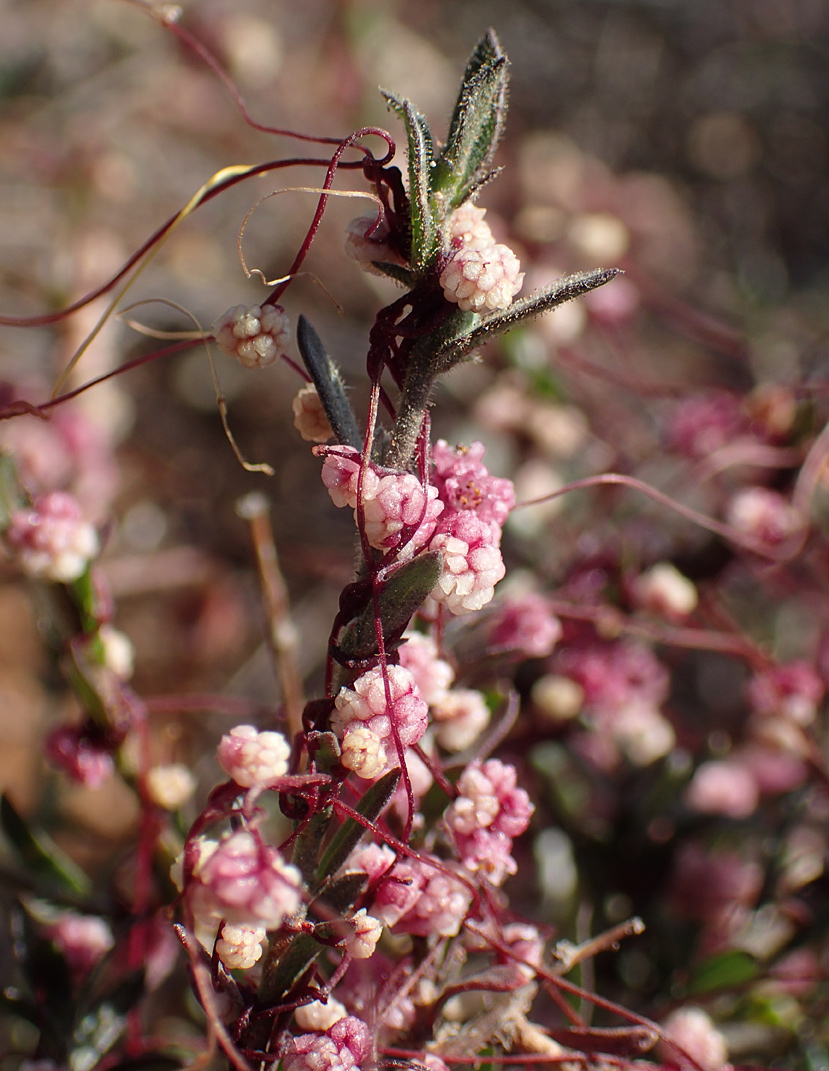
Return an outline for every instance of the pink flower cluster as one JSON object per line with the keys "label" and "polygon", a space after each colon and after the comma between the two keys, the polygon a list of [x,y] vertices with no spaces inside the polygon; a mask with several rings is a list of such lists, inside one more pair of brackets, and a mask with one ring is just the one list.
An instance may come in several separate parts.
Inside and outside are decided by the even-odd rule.
{"label": "pink flower cluster", "polygon": [[195,918],[202,921],[224,919],[226,923],[253,930],[260,928],[277,929],[285,918],[298,910],[301,900],[301,875],[295,867],[284,862],[276,849],[262,844],[252,833],[240,830],[227,835],[220,841],[199,840],[188,846],[187,855],[196,854],[188,879],[183,877],[184,891]]}
{"label": "pink flower cluster", "polygon": [[67,584],[81,576],[100,549],[98,537],[94,527],[84,519],[81,509],[74,497],[65,492],[53,491],[36,497],[31,509],[13,510],[5,536],[7,542],[24,572],[33,577],[40,577]]}
{"label": "pink flower cluster", "polygon": [[362,503],[364,530],[370,545],[382,551],[395,549],[399,557],[409,557],[422,548],[441,551],[445,568],[431,596],[456,616],[478,610],[492,599],[495,584],[503,577],[505,571],[500,551],[501,528],[514,504],[514,489],[510,480],[491,477],[481,460],[485,449],[481,443],[452,451],[442,440],[435,445],[434,485],[424,487],[414,474],[391,472],[373,464],[363,465],[360,453],[350,446],[317,447],[314,452],[324,457],[322,478],[336,507],[350,506],[359,521],[358,497]]}
{"label": "pink flower cluster", "polygon": [[442,551],[444,562],[443,572],[431,596],[456,616],[479,610],[493,598],[495,584],[503,577],[505,570],[500,550],[501,529],[515,503],[512,481],[491,476],[482,461],[485,447],[478,441],[467,447],[453,450],[441,439],[434,446],[434,482],[445,507],[429,546]]}
{"label": "pink flower cluster", "polygon": [[498,651],[514,652],[524,658],[542,658],[548,656],[562,637],[562,625],[551,611],[547,599],[535,592],[528,592],[522,595],[505,599],[499,605],[489,623],[488,645]]}
{"label": "pink flower cluster", "polygon": [[458,933],[471,903],[471,894],[464,884],[451,876],[452,865],[432,857],[408,858],[395,862],[395,854],[388,848],[378,848],[372,845],[353,853],[347,869],[368,873],[370,884],[378,883],[371,908],[372,915],[397,932],[421,936],[435,935],[449,937]]}
{"label": "pink flower cluster", "polygon": [[279,1053],[284,1071],[359,1071],[363,1065],[374,1065],[373,1048],[369,1027],[362,1021],[353,1016],[345,1016],[337,1020],[324,1034],[310,1033],[292,1037],[286,1033],[280,1040]]}
{"label": "pink flower cluster", "polygon": [[457,209],[448,222],[447,230],[451,255],[440,275],[440,284],[447,300],[457,304],[461,309],[485,315],[494,311],[508,308],[521,287],[524,279],[518,258],[508,246],[495,242],[488,225],[483,219],[484,210],[468,203]]}
{"label": "pink flower cluster", "polygon": [[501,884],[508,875],[516,872],[516,864],[511,854],[513,838],[525,832],[534,809],[525,790],[518,788],[515,768],[496,759],[491,759],[483,763],[475,762],[465,769],[457,784],[458,796],[447,809],[445,820],[454,837],[461,860],[468,869],[482,873],[494,884]]}
{"label": "pink flower cluster", "polygon": [[243,725],[236,727],[222,737],[217,750],[218,763],[236,783],[244,788],[271,783],[287,773],[290,749],[282,733],[270,731],[259,732],[253,726]]}
{"label": "pink flower cluster", "polygon": [[[362,466],[360,452],[346,445],[316,451],[324,454],[322,477],[336,507],[349,506],[355,511],[355,523],[358,519],[358,496],[362,502],[365,534],[371,546],[383,551],[397,549],[400,556],[409,557],[429,541],[445,505],[438,499],[438,490],[432,486],[424,487],[414,474],[393,472],[372,464]],[[364,470],[360,487],[360,470]]]}
{"label": "pink flower cluster", "polygon": [[595,732],[586,743],[591,758],[600,766],[611,767],[617,763],[619,748],[636,765],[645,766],[666,755],[675,744],[675,731],[659,708],[667,697],[670,683],[669,673],[649,647],[637,641],[596,641],[560,648],[555,657],[557,671],[580,687]]}
{"label": "pink flower cluster", "polygon": [[432,479],[440,498],[445,505],[447,514],[471,513],[490,526],[494,543],[500,543],[501,529],[515,504],[514,484],[507,478],[492,477],[483,463],[485,448],[481,442],[475,441],[471,445],[451,448],[445,440],[438,440],[434,445],[432,454],[434,466]]}
{"label": "pink flower cluster", "polygon": [[342,742],[342,764],[364,779],[374,779],[400,763],[399,750],[418,742],[426,732],[428,721],[428,708],[417,688],[412,674],[402,666],[387,666],[385,673],[379,665],[356,679],[352,688],[343,687],[336,698],[330,724],[332,730]]}

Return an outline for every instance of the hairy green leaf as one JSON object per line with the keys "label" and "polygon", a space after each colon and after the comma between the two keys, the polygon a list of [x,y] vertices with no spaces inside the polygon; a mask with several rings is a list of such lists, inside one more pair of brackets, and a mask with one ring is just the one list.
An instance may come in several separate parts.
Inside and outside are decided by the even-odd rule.
{"label": "hairy green leaf", "polygon": [[[440,552],[424,552],[394,570],[384,582],[379,597],[380,617],[384,639],[394,640],[401,635],[411,618],[434,587],[441,574],[443,562]],[[352,659],[366,659],[376,654],[378,649],[374,605],[370,600],[363,613],[347,626],[339,642],[339,649],[345,657]]]}
{"label": "hairy green leaf", "polygon": [[432,173],[432,190],[441,193],[447,208],[453,208],[465,202],[483,180],[503,131],[507,111],[508,63],[494,32],[490,29],[474,51],[467,66],[452,119],[446,146]]}
{"label": "hairy green leaf", "polygon": [[3,794],[0,804],[0,821],[4,834],[32,876],[50,890],[61,890],[80,896],[87,896],[91,890],[89,879],[43,830],[35,828],[26,822],[13,805],[7,795]]}
{"label": "hairy green leaf", "polygon": [[411,219],[411,262],[416,272],[423,272],[432,262],[437,251],[437,229],[430,197],[432,173],[435,166],[433,142],[430,130],[424,117],[415,111],[410,101],[383,91],[383,95],[389,105],[405,122],[407,134],[409,191]]}

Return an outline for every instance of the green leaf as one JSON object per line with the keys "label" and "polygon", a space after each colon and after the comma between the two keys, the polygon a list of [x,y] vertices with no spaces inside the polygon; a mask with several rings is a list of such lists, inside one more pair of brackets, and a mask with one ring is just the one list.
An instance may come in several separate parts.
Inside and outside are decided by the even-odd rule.
{"label": "green leaf", "polygon": [[[347,818],[341,825],[330,842],[320,862],[316,877],[317,887],[330,876],[334,874],[346,860],[365,832],[365,827],[354,818]],[[397,787],[401,773],[398,767],[387,773],[371,786],[360,800],[355,809],[358,813],[371,822],[375,821],[388,803]]]}
{"label": "green leaf", "polygon": [[432,135],[424,117],[416,112],[409,101],[382,90],[387,103],[405,122],[407,132],[409,193],[411,220],[411,264],[418,273],[425,271],[431,264],[437,252],[437,228],[430,197],[432,173],[435,166]]}
{"label": "green leaf", "polygon": [[743,951],[729,951],[709,957],[691,974],[687,989],[689,995],[698,995],[717,990],[728,989],[742,986],[756,977],[758,973],[758,967],[753,957]]}
{"label": "green leaf", "polygon": [[597,269],[568,276],[547,287],[515,302],[505,311],[493,314],[483,319],[468,332],[449,340],[435,352],[433,359],[434,374],[442,374],[449,370],[467,357],[483,343],[529,319],[548,311],[565,302],[580,296],[608,282],[620,273],[620,269]]}
{"label": "green leaf", "polygon": [[0,804],[0,824],[5,835],[30,874],[50,890],[60,890],[79,896],[88,896],[91,891],[91,884],[88,878],[43,830],[34,828],[28,824],[14,807],[7,795],[3,794]]}
{"label": "green leaf", "polygon": [[[394,570],[383,583],[379,598],[380,617],[384,639],[394,640],[402,634],[411,618],[434,587],[442,573],[443,561],[440,552],[424,552]],[[342,654],[349,659],[366,659],[375,655],[378,649],[374,606],[370,600],[365,610],[346,627],[338,645]]]}
{"label": "green leaf", "polygon": [[0,532],[8,527],[12,513],[18,509],[24,508],[28,504],[19,478],[15,461],[10,454],[0,451]]}
{"label": "green leaf", "polygon": [[368,875],[363,872],[354,871],[332,880],[325,884],[314,904],[324,903],[328,909],[342,916],[351,913],[354,904],[365,889],[368,882]]}
{"label": "green leaf", "polygon": [[272,962],[268,960],[264,968],[258,994],[259,1004],[269,1004],[277,1002],[286,996],[325,949],[311,934],[301,933],[295,936],[284,951]]}
{"label": "green leaf", "polygon": [[347,396],[346,388],[338,368],[328,355],[316,331],[304,316],[300,314],[297,324],[297,338],[299,351],[315,386],[338,443],[360,449],[362,441],[355,416]]}
{"label": "green leaf", "polygon": [[318,864],[320,849],[332,817],[331,808],[325,808],[310,818],[306,827],[297,837],[294,846],[292,861],[299,869],[305,882],[309,881]]}
{"label": "green leaf", "polygon": [[507,107],[508,61],[493,30],[489,30],[473,52],[468,64],[451,122],[446,146],[432,174],[432,191],[441,193],[448,208],[454,208],[467,200],[485,177],[504,127]]}

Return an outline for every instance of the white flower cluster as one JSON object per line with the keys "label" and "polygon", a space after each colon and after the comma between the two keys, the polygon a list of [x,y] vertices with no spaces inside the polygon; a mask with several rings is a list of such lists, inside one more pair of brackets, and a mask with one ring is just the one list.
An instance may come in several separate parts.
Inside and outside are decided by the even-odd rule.
{"label": "white flower cluster", "polygon": [[219,349],[227,355],[236,359],[245,367],[250,369],[265,367],[275,362],[288,347],[291,336],[290,322],[282,307],[268,304],[261,306],[238,305],[231,308],[215,321],[212,330]]}

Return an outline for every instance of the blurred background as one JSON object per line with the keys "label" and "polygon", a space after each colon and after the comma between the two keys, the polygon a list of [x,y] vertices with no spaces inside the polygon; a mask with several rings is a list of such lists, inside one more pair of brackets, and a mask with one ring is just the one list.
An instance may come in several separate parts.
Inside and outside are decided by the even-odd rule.
{"label": "blurred background", "polygon": [[[304,0],[189,0],[180,22],[209,47],[233,78],[259,123],[336,138],[365,125],[382,125],[404,140],[377,87],[410,97],[441,137],[469,51],[490,24],[511,60],[512,88],[507,132],[496,161],[504,171],[480,196],[498,237],[513,244],[528,274],[524,292],[571,270],[622,265],[625,279],[490,348],[485,361],[452,374],[438,398],[434,426],[451,440],[485,439],[491,471],[515,478],[521,499],[544,494],[572,477],[617,468],[667,487],[677,477],[663,456],[670,403],[682,394],[714,390],[746,392],[763,383],[825,383],[829,316],[829,9],[823,0]],[[231,427],[246,458],[274,466],[272,479],[243,472],[223,435],[207,356],[199,349],[137,368],[83,396],[48,428],[31,418],[5,425],[3,438],[49,481],[74,488],[108,538],[104,569],[117,603],[116,621],[136,645],[135,689],[142,695],[223,692],[274,707],[279,696],[262,638],[264,626],[248,529],[235,511],[239,495],[259,489],[272,499],[276,542],[290,590],[310,690],[317,686],[339,588],[351,577],[351,518],[332,511],[310,452],[293,429],[290,403],[300,381],[285,364],[254,374],[216,356]],[[324,148],[251,130],[217,77],[136,5],[116,0],[0,0],[0,313],[25,317],[62,308],[109,278],[148,235],[223,167],[291,156],[325,157]],[[132,837],[138,811],[130,791],[114,782],[96,791],[51,781],[44,805],[43,733],[73,709],[38,638],[45,610],[9,572],[0,588],[0,778],[22,810],[47,807],[63,844],[92,871]],[[275,190],[319,185],[323,168],[308,166],[250,180],[200,209],[176,230],[126,295],[127,317],[162,332],[207,327],[230,305],[257,302],[268,292],[241,270],[237,239],[249,209]],[[365,340],[377,309],[398,295],[392,283],[362,274],[342,253],[343,228],[367,203],[332,199],[305,268],[284,299],[289,316],[308,315],[352,385],[356,407],[365,413]],[[707,538],[670,519],[615,517],[583,504],[522,512],[506,547],[511,564],[551,588],[588,532],[599,546],[626,527],[642,561],[680,555],[694,579],[712,576],[721,563]],[[41,401],[108,304],[104,299],[52,327],[0,328],[0,374],[4,396]],[[244,259],[272,279],[287,271],[313,214],[316,198],[290,189],[257,205],[244,230]],[[215,773],[208,747],[232,721],[197,710],[157,719],[158,757],[193,762],[208,785]],[[712,698],[739,694],[743,670],[710,661],[682,671],[709,683],[677,690],[677,724],[700,714],[699,740],[740,704]],[[110,318],[70,377],[78,385],[164,344]],[[611,921],[664,888],[650,873],[669,874],[667,839],[660,833],[634,879],[618,855],[594,856],[625,887],[615,905],[594,908]],[[764,621],[763,637],[792,657],[817,634],[811,605],[795,599],[779,621],[767,600],[742,593],[743,605]],[[616,983],[633,1000],[667,999],[675,965],[632,954]],[[690,505],[717,510],[719,500],[686,488]],[[361,188],[358,172],[340,172],[338,188]],[[527,414],[528,383],[548,407]]]}

